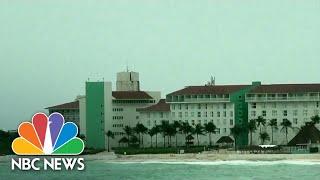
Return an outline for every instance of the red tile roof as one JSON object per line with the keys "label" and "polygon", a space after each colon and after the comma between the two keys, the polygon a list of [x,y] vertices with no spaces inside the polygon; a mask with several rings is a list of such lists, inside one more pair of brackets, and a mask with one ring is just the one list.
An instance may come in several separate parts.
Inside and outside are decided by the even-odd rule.
{"label": "red tile roof", "polygon": [[169,103],[168,105],[165,101],[165,99],[161,99],[157,104],[144,108],[140,108],[136,110],[142,112],[166,112],[170,111],[170,108]]}
{"label": "red tile roof", "polygon": [[252,90],[251,91],[250,93],[293,93],[312,92],[320,92],[320,84],[272,84],[268,85],[264,85],[258,86]]}
{"label": "red tile roof", "polygon": [[213,86],[190,86],[186,87],[183,89],[168,94],[169,96],[174,95],[185,95],[202,94],[229,94],[233,92],[237,91],[243,88],[247,87],[247,85],[215,85]]}
{"label": "red tile roof", "polygon": [[45,108],[48,109],[79,109],[79,101],[73,101],[75,102],[71,102],[62,104],[49,107]]}
{"label": "red tile roof", "polygon": [[143,91],[114,91],[113,90],[112,95],[115,99],[153,99],[150,95]]}

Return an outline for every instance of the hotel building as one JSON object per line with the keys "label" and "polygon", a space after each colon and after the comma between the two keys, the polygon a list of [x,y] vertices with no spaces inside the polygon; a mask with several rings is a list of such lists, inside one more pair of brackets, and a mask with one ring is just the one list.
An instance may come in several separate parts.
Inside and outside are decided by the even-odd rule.
{"label": "hotel building", "polygon": [[[288,135],[289,142],[298,132],[305,122],[309,122],[312,116],[319,115],[320,107],[320,84],[274,84],[272,85],[261,85],[255,88],[246,94],[246,101],[248,104],[248,119],[255,119],[259,116],[261,116],[268,121],[272,119],[276,119],[278,128],[274,130],[274,144],[286,144],[286,141],[284,133],[281,129],[282,128],[280,124],[284,119],[288,119],[292,124],[293,128],[289,128]],[[260,144],[259,133],[259,128],[253,136],[253,144]],[[271,126],[264,126],[262,131],[266,131],[269,134],[271,139]],[[270,141],[266,143],[272,143]],[[317,125],[318,129],[320,127]]]}
{"label": "hotel building", "polygon": [[[124,135],[123,127],[127,126],[134,127],[140,119],[139,114],[136,109],[150,106],[157,103],[160,99],[161,95],[160,92],[154,91],[140,91],[139,73],[135,72],[121,72],[117,74],[116,90],[112,92],[112,86],[111,82],[86,82],[86,94],[84,98],[80,100],[80,129],[84,130],[86,138],[86,147],[93,148],[102,149],[106,148],[107,142],[106,131],[112,131],[115,136],[114,140],[110,138],[110,146],[113,147],[118,146],[118,142]],[[86,113],[81,115],[81,111]]]}
{"label": "hotel building", "polygon": [[[290,128],[288,136],[289,142],[298,132],[300,127],[313,116],[319,114],[320,108],[320,84],[276,84],[266,85],[256,82],[246,85],[216,85],[213,83],[201,86],[189,86],[173,92],[166,95],[165,99],[160,99],[161,95],[159,91],[140,91],[139,73],[135,72],[117,72],[116,90],[113,91],[111,82],[86,82],[86,92],[85,96],[78,96],[77,101],[57,106],[49,107],[49,112],[59,111],[71,120],[73,120],[80,125],[80,133],[86,136],[86,147],[101,149],[106,148],[107,144],[106,132],[110,130],[114,133],[115,138],[110,140],[111,147],[117,147],[120,139],[125,135],[123,129],[126,126],[134,127],[138,123],[143,123],[149,130],[156,125],[160,125],[162,121],[168,121],[172,123],[175,121],[186,122],[195,127],[197,123],[203,125],[209,122],[213,122],[217,128],[216,134],[212,135],[212,141],[214,145],[220,138],[228,136],[234,138],[231,134],[231,130],[235,125],[246,126],[251,119],[257,119],[259,115],[266,119],[267,122],[272,119],[277,119],[278,130],[274,130],[274,144],[286,144],[285,135],[281,128],[280,124],[285,118],[292,122],[293,129]],[[250,144],[248,131],[244,131],[236,138],[237,146],[242,146]],[[200,144],[205,145],[209,144],[208,135],[199,135]],[[259,133],[259,127],[253,135],[253,144],[260,144]],[[144,137],[144,146],[151,146],[150,136],[146,134]],[[184,135],[178,134],[178,145],[185,145]],[[271,128],[267,125],[262,128],[262,132],[267,132],[271,139]],[[163,146],[163,136],[159,133],[157,140],[159,146]],[[70,117],[71,104],[74,116]],[[153,147],[156,141],[154,135],[153,140]],[[264,143],[271,145],[271,140]],[[175,139],[171,142],[175,144]],[[196,139],[192,142],[196,143]]]}

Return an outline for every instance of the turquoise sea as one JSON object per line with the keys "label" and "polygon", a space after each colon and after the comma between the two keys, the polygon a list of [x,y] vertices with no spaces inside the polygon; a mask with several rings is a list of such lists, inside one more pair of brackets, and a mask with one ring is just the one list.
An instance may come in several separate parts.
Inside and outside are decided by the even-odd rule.
{"label": "turquoise sea", "polygon": [[25,180],[30,179],[34,180],[37,179],[45,180],[50,179],[91,179],[89,180],[100,179],[112,180],[115,179],[128,179],[135,180],[154,179],[165,180],[186,179],[194,180],[217,179],[225,180],[228,179],[233,180],[237,179],[241,180],[254,179],[260,180],[267,179],[278,180],[288,179],[311,180],[315,180],[320,179],[320,162],[282,161],[228,161],[206,162],[148,162],[136,163],[130,162],[112,163],[108,163],[101,161],[86,161],[86,167],[85,171],[36,171],[11,171],[9,162],[4,162],[0,163],[0,179],[6,180],[23,179]]}

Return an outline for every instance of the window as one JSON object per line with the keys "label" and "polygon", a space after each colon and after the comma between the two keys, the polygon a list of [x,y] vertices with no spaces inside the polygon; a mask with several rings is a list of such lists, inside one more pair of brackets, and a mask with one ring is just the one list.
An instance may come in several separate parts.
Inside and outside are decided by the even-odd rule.
{"label": "window", "polygon": [[230,111],[230,117],[233,117],[233,111]]}
{"label": "window", "polygon": [[136,116],[136,119],[139,119],[139,116]]}
{"label": "window", "polygon": [[266,108],[266,103],[263,103],[261,104],[262,108]]}
{"label": "window", "polygon": [[207,124],[207,120],[204,120],[204,124]]}
{"label": "window", "polygon": [[272,110],[272,116],[277,116],[277,110]]}
{"label": "window", "polygon": [[172,112],[172,117],[175,117],[175,112]]}
{"label": "window", "polygon": [[175,105],[172,105],[172,109],[175,110]]}
{"label": "window", "polygon": [[223,117],[226,117],[226,111],[223,112]]}
{"label": "window", "polygon": [[319,102],[316,102],[316,106],[318,109],[319,105]]}
{"label": "window", "polygon": [[205,104],[205,109],[207,109],[207,104]]}
{"label": "window", "polygon": [[271,107],[272,105],[272,108],[276,108],[276,103],[272,103]]}
{"label": "window", "polygon": [[307,116],[308,114],[308,110],[303,110],[303,116]]}
{"label": "window", "polygon": [[179,104],[179,110],[181,110],[181,104]]}
{"label": "window", "polygon": [[223,133],[226,133],[226,128],[223,128]]}
{"label": "window", "polygon": [[225,102],[223,105],[223,109],[226,109],[227,106]]}
{"label": "window", "polygon": [[201,104],[198,104],[198,109],[201,109]]}
{"label": "window", "polygon": [[256,103],[253,103],[252,102],[251,107],[255,109],[256,107]]}
{"label": "window", "polygon": [[298,124],[298,119],[297,118],[293,118],[293,124]]}
{"label": "window", "polygon": [[287,110],[284,110],[283,112],[283,116],[287,116]]}
{"label": "window", "polygon": [[182,118],[180,117],[182,117],[182,112],[179,112],[178,117]]}
{"label": "window", "polygon": [[207,112],[204,112],[204,117],[207,117]]}
{"label": "window", "polygon": [[218,111],[217,113],[217,117],[220,117],[220,112]]}
{"label": "window", "polygon": [[217,119],[217,125],[220,125],[220,119]]}
{"label": "window", "polygon": [[163,118],[164,117],[163,112],[160,112],[160,118]]}
{"label": "window", "polygon": [[265,117],[267,116],[265,115],[267,115],[265,110],[263,111],[262,112],[262,116]]}
{"label": "window", "polygon": [[213,111],[210,113],[211,115],[212,118],[214,116],[214,112]]}
{"label": "window", "polygon": [[233,126],[233,119],[230,119],[230,125]]}
{"label": "window", "polygon": [[251,111],[251,116],[254,117],[256,116],[256,111]]}
{"label": "window", "polygon": [[195,120],[192,120],[191,123],[193,125],[195,125]]}
{"label": "window", "polygon": [[196,116],[201,117],[201,112],[198,112],[198,115]]}
{"label": "window", "polygon": [[185,109],[188,109],[188,104],[186,104],[185,107]]}
{"label": "window", "polygon": [[185,112],[185,117],[188,117],[188,112]]}
{"label": "window", "polygon": [[293,110],[293,116],[297,116],[298,114],[298,110]]}
{"label": "window", "polygon": [[220,128],[217,128],[217,129],[216,133],[219,134],[220,134]]}

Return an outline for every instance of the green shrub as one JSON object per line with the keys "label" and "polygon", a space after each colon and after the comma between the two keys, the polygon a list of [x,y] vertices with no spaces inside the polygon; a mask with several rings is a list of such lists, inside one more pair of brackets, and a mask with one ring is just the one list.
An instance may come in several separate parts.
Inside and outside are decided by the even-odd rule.
{"label": "green shrub", "polygon": [[319,151],[318,147],[310,147],[309,152],[311,153],[315,153],[319,152]]}

